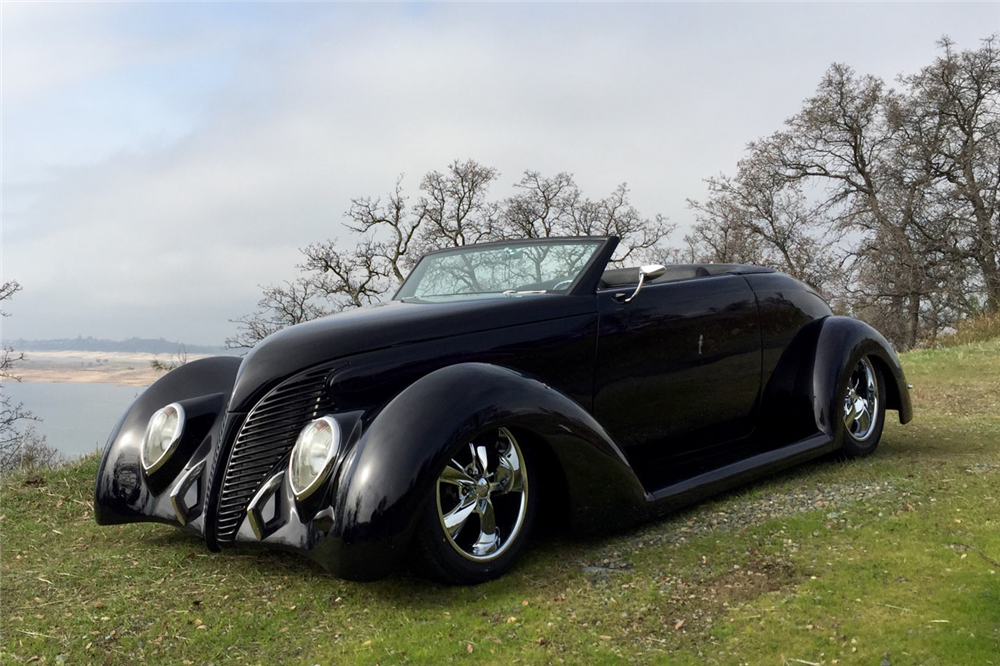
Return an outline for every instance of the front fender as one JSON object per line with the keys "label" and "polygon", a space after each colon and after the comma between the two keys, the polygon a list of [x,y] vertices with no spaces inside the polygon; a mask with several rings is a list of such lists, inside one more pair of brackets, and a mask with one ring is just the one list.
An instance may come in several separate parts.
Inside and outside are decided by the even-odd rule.
{"label": "front fender", "polygon": [[[240,362],[238,357],[213,357],[187,363],[163,376],[147,388],[130,406],[113,430],[106,445],[96,478],[94,501],[95,518],[99,525],[141,521],[177,522],[167,496],[171,485],[190,460],[205,455],[211,447],[210,434],[219,431]],[[155,411],[173,402],[179,402],[184,406],[187,419],[184,434],[178,449],[167,463],[151,477],[147,477],[140,464],[140,450],[147,423]]]}
{"label": "front fender", "polygon": [[425,502],[429,500],[438,473],[453,446],[487,428],[501,425],[531,433],[532,439],[549,447],[565,473],[572,516],[577,525],[613,519],[616,524],[639,512],[647,500],[641,484],[610,436],[581,406],[541,381],[502,367],[480,363],[451,365],[426,375],[396,396],[367,428],[339,476],[334,512],[337,518],[333,532],[310,553],[320,563],[349,577],[378,577],[392,568],[406,553]]}

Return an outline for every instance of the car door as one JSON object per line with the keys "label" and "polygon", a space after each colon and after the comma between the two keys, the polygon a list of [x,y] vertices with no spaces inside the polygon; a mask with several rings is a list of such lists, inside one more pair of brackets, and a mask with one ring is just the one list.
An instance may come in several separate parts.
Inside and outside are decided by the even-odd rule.
{"label": "car door", "polygon": [[722,274],[646,285],[630,303],[623,302],[635,286],[598,291],[600,313],[595,371],[594,415],[621,447],[649,492],[747,455],[746,441],[752,431],[761,378],[760,324],[755,296],[745,279],[737,275]]}

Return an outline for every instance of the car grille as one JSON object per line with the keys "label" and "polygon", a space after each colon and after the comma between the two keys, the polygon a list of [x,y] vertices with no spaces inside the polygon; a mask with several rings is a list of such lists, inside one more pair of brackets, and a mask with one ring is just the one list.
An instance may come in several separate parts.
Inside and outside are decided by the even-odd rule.
{"label": "car grille", "polygon": [[326,378],[336,364],[326,364],[297,375],[279,385],[255,405],[240,429],[229,456],[221,486],[217,517],[217,540],[220,545],[232,543],[245,516],[247,506],[261,484],[272,475],[275,468],[284,463],[300,432],[307,423],[321,415],[323,409]]}

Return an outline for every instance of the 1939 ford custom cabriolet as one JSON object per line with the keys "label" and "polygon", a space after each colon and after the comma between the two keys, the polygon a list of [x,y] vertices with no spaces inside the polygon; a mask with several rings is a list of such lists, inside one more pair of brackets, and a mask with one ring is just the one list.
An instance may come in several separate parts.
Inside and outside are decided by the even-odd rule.
{"label": "1939 ford custom cabriolet", "polygon": [[423,256],[391,301],[290,327],[261,341],[245,358],[219,357],[193,361],[165,375],[142,393],[113,430],[101,462],[95,489],[95,516],[101,525],[145,520],[172,523],[203,536],[211,551],[248,542],[301,551],[338,576],[367,580],[385,575],[404,559],[420,561],[426,573],[451,582],[476,583],[503,574],[523,548],[540,508],[553,511],[573,530],[632,524],[784,467],[834,451],[850,457],[869,455],[879,442],[887,409],[897,410],[903,424],[912,418],[908,390],[897,357],[879,333],[855,319],[833,316],[827,304],[805,284],[764,267],[718,264],[607,268],[619,239],[612,236],[499,242],[438,251]]}

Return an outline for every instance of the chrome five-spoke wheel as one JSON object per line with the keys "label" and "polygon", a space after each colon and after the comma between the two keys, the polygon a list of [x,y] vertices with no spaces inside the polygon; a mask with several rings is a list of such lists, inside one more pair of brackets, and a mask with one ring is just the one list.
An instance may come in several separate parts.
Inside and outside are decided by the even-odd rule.
{"label": "chrome five-spoke wheel", "polygon": [[874,368],[867,357],[863,357],[854,368],[849,379],[844,401],[843,416],[846,430],[859,442],[867,440],[875,430],[879,408],[878,382]]}
{"label": "chrome five-spoke wheel", "polygon": [[471,442],[447,463],[437,482],[437,510],[441,526],[451,546],[462,556],[473,561],[486,561],[495,559],[505,552],[518,537],[523,524],[528,504],[529,487],[523,455],[515,439],[505,427],[488,436]]}
{"label": "chrome five-spoke wheel", "polygon": [[884,423],[885,397],[885,390],[881,385],[880,373],[868,356],[864,356],[847,369],[848,377],[843,396],[842,415],[844,429],[842,452],[849,457],[858,457],[870,454],[876,447],[880,439]]}
{"label": "chrome five-spoke wheel", "polygon": [[505,427],[495,427],[453,445],[432,487],[432,493],[416,536],[416,541],[428,574],[451,583],[473,584],[492,579],[504,573],[511,565],[527,541],[535,515],[537,478],[530,452],[522,448],[512,431]]}

